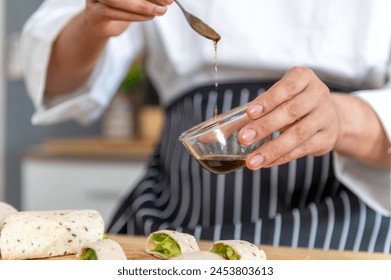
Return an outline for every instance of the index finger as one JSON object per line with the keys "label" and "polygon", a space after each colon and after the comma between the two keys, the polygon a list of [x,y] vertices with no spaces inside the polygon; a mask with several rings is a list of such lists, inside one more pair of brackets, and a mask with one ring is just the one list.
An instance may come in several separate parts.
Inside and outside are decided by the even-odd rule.
{"label": "index finger", "polygon": [[98,1],[114,9],[129,12],[135,13],[141,15],[155,16],[165,14],[167,7],[166,1],[162,0],[147,1],[143,0],[135,0],[131,1],[127,0],[123,1],[113,0],[100,0]]}
{"label": "index finger", "polygon": [[272,111],[277,107],[282,104],[291,99],[301,92],[306,88],[314,74],[313,71],[308,68],[302,67],[294,67],[289,69],[281,79],[277,82],[268,90],[260,95],[250,103],[247,109],[247,114],[251,119],[256,119]]}

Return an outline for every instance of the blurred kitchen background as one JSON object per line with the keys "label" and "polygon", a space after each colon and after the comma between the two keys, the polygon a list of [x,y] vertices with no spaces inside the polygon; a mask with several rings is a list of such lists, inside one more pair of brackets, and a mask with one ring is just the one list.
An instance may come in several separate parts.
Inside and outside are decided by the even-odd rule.
{"label": "blurred kitchen background", "polygon": [[120,200],[135,184],[143,174],[146,161],[153,149],[159,136],[164,114],[157,105],[158,100],[143,71],[143,61],[141,56],[132,67],[109,108],[99,121],[89,126],[84,126],[71,122],[48,126],[33,126],[30,121],[34,108],[27,95],[20,64],[19,41],[21,29],[26,20],[42,2],[41,0],[0,0],[0,64],[0,160],[0,201],[4,201],[21,210],[81,209],[90,208],[99,210],[107,222]]}

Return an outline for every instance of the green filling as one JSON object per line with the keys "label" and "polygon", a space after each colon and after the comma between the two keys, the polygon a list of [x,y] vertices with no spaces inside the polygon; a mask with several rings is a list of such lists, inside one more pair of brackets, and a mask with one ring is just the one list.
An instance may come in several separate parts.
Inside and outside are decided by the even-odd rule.
{"label": "green filling", "polygon": [[218,245],[211,251],[218,254],[225,258],[225,259],[230,260],[237,260],[239,259],[238,256],[230,246],[226,245]]}
{"label": "green filling", "polygon": [[160,233],[154,233],[152,236],[152,240],[156,242],[156,247],[151,251],[157,252],[163,254],[167,257],[169,258],[177,256],[181,254],[181,251],[177,243],[170,237],[166,234]]}
{"label": "green filling", "polygon": [[97,260],[97,257],[95,251],[93,249],[87,248],[85,251],[84,255],[80,257],[79,256],[79,260]]}

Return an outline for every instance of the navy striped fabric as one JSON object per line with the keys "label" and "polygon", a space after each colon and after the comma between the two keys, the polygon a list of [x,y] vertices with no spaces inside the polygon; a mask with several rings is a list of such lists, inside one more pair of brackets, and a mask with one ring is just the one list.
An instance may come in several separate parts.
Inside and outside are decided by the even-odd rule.
{"label": "navy striped fabric", "polygon": [[390,218],[380,215],[368,207],[336,179],[333,172],[332,152],[320,157],[307,156],[283,165],[252,171],[245,168],[226,175],[216,175],[202,168],[178,140],[179,134],[202,121],[214,117],[215,105],[221,113],[248,102],[267,89],[272,83],[220,84],[217,95],[214,86],[207,86],[190,92],[168,106],[166,112],[166,121],[161,141],[150,160],[147,172],[144,178],[122,202],[108,229],[109,233],[124,233],[138,235],[147,235],[153,231],[167,228],[191,233],[198,239],[212,240],[227,239],[242,239],[258,244],[268,244],[278,246],[300,247],[377,252],[391,252],[391,227]]}

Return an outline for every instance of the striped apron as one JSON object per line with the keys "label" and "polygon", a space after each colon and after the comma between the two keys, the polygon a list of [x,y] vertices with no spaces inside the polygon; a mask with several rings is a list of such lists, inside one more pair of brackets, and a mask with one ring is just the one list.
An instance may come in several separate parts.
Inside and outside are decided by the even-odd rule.
{"label": "striped apron", "polygon": [[108,233],[125,233],[135,235],[146,235],[160,229],[172,229],[193,234],[198,240],[240,239],[249,241],[255,244],[267,244],[277,246],[301,247],[376,252],[391,252],[391,227],[390,218],[375,212],[334,177],[332,152],[319,157],[307,156],[282,165],[255,171],[251,171],[246,168],[224,175],[216,175],[202,168],[178,140],[180,134],[196,124],[213,117],[216,105],[220,113],[250,101],[270,87],[272,83],[237,83],[220,85],[217,94],[214,86],[208,86],[194,90],[181,97],[166,108],[166,119],[160,142],[149,162],[145,176],[122,202],[108,228]]}

